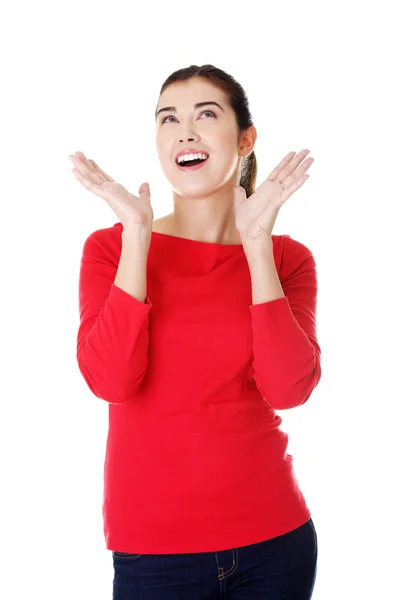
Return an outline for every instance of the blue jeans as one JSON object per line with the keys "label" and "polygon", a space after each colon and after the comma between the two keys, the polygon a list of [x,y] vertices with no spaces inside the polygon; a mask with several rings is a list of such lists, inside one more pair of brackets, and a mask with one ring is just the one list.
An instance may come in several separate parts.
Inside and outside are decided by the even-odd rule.
{"label": "blue jeans", "polygon": [[312,595],[316,576],[318,547],[316,531],[311,517],[305,524],[290,532],[263,542],[222,551],[180,554],[132,554],[117,552],[112,552],[114,566],[113,600],[218,600],[222,598],[229,600],[309,600]]}

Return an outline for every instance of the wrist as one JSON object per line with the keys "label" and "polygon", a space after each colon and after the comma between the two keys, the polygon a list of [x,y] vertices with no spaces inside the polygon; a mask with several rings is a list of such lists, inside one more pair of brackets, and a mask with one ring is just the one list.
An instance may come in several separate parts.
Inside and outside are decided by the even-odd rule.
{"label": "wrist", "polygon": [[268,256],[273,252],[273,244],[271,236],[266,235],[261,238],[250,239],[242,240],[242,244],[245,252],[247,256],[254,258],[255,260],[263,257]]}

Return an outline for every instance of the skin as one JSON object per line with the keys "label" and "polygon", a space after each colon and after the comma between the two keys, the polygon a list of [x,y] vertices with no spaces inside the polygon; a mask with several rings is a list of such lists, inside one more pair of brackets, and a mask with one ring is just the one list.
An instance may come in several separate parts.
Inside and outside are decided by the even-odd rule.
{"label": "skin", "polygon": [[[254,126],[241,133],[238,142],[238,129],[234,111],[229,105],[225,92],[204,78],[192,78],[191,80],[172,84],[160,95],[156,110],[173,105],[177,108],[177,112],[160,112],[156,120],[156,147],[162,170],[172,186],[174,211],[166,217],[170,228],[176,236],[212,243],[241,243],[241,237],[235,225],[234,196],[233,187],[239,185],[241,161],[252,152],[257,138],[257,132]],[[175,164],[176,154],[181,150],[190,147],[199,148],[211,155],[204,167],[193,172],[181,172]],[[194,104],[203,101],[214,101],[219,103],[223,110],[213,105],[209,105],[194,109]]]}
{"label": "skin", "polygon": [[[306,156],[310,152],[307,148],[298,153],[290,151],[251,196],[247,198],[244,188],[239,185],[241,161],[252,152],[257,136],[255,127],[250,127],[238,136],[235,114],[230,107],[224,92],[204,78],[193,78],[189,81],[176,83],[166,89],[159,99],[156,120],[156,138],[157,150],[163,171],[173,186],[174,212],[162,219],[162,232],[181,237],[212,243],[242,244],[249,262],[270,253],[272,232],[279,210],[291,195],[300,188],[309,177],[306,173],[314,159]],[[137,221],[140,199],[130,194],[98,167],[94,161],[86,159],[82,152],[70,157],[75,167],[74,173],[83,185],[107,201],[125,226],[132,219]],[[204,167],[195,171],[183,172],[176,166],[175,157],[178,151],[196,145],[196,149],[206,152],[211,155]],[[141,220],[153,220],[148,183],[143,183],[139,190],[143,197]],[[193,100],[207,104],[194,108]],[[165,108],[176,105],[177,109]]]}

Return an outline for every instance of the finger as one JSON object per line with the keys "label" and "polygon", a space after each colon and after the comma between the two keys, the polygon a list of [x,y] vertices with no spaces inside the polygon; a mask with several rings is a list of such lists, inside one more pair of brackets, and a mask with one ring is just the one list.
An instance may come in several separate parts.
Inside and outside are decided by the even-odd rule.
{"label": "finger", "polygon": [[304,174],[297,178],[293,174],[285,181],[284,186],[284,192],[282,198],[283,203],[297,190],[305,183],[309,177],[309,174]]}
{"label": "finger", "polygon": [[98,195],[99,195],[99,191],[101,191],[101,185],[98,185],[91,177],[87,177],[81,173],[79,169],[74,168],[72,171],[76,177],[85,188],[89,190]]}
{"label": "finger", "polygon": [[[291,179],[292,177],[295,182],[298,181],[309,168],[313,162],[315,160],[314,159],[310,157],[302,164],[295,171],[285,178],[286,180],[290,177]],[[281,183],[284,181],[283,179]]]}
{"label": "finger", "polygon": [[141,184],[139,188],[139,195],[141,196],[145,196],[150,197],[150,190],[149,183],[147,182],[145,182]]}
{"label": "finger", "polygon": [[103,182],[103,178],[94,169],[92,165],[85,159],[86,162],[81,158],[76,154],[69,157],[74,166],[83,176],[87,178],[91,178],[95,184],[100,184]]}
{"label": "finger", "polygon": [[93,159],[89,159],[89,163],[91,163],[95,170],[99,172],[105,179],[107,181],[111,182],[115,182],[115,180],[101,169],[98,165]]}
{"label": "finger", "polygon": [[292,174],[304,158],[311,150],[304,149],[295,156],[282,170],[275,179],[281,184],[290,174]]}
{"label": "finger", "polygon": [[296,154],[297,153],[293,151],[286,155],[285,157],[278,165],[270,174],[267,178],[268,180],[273,181],[274,181],[276,177],[285,166],[289,163]]}
{"label": "finger", "polygon": [[82,164],[86,166],[89,171],[93,171],[94,172],[95,170],[93,166],[89,160],[86,157],[83,152],[77,151],[76,153],[75,151],[75,156],[80,160]]}
{"label": "finger", "polygon": [[297,189],[302,186],[305,182],[310,176],[308,174],[304,174],[294,180],[293,184],[295,188],[296,189]]}
{"label": "finger", "polygon": [[297,176],[301,175],[306,172],[314,161],[315,160],[311,157],[304,161],[303,164],[296,170],[295,175]]}

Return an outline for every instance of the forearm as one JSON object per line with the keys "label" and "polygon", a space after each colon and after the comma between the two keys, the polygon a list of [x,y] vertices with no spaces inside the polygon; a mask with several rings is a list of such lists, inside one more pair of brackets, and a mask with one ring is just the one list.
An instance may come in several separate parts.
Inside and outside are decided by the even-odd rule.
{"label": "forearm", "polygon": [[140,302],[145,302],[147,291],[147,261],[151,236],[151,232],[144,231],[138,228],[129,230],[124,229],[122,233],[122,246],[119,264],[114,283],[118,287],[129,294]]}
{"label": "forearm", "polygon": [[274,259],[272,240],[266,239],[265,243],[252,246],[247,244],[244,248],[250,271],[252,291],[252,305],[268,302],[285,296],[281,286]]}
{"label": "forearm", "polygon": [[301,405],[309,398],[321,375],[320,352],[316,336],[316,291],[317,285],[315,263],[313,256],[303,245],[296,243],[299,254],[297,261],[297,268],[285,269],[286,275],[291,272],[290,283],[285,278],[285,292],[283,291],[275,265],[272,242],[263,239],[256,242],[246,242],[244,248],[251,275],[252,295],[253,304],[250,308],[253,339],[253,377],[259,390],[268,403],[277,411]]}

